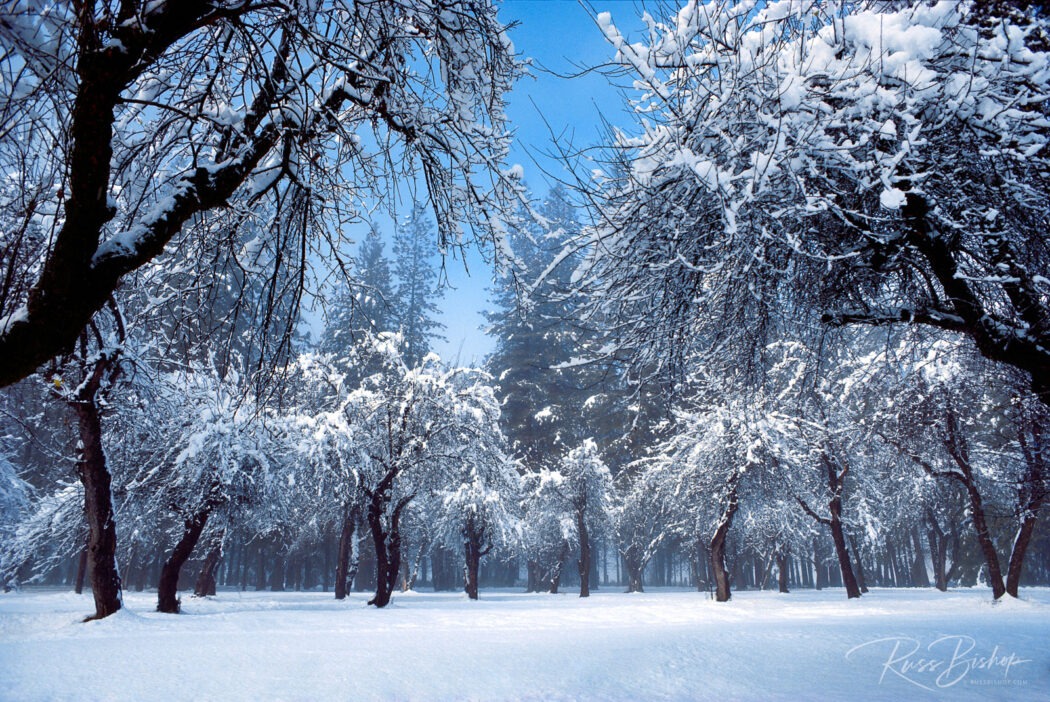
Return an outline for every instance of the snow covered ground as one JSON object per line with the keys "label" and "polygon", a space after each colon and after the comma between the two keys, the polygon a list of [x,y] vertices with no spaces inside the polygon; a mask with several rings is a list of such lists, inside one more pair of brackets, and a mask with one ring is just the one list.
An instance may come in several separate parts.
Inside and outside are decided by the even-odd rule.
{"label": "snow covered ground", "polygon": [[514,591],[483,591],[481,601],[471,602],[457,594],[403,593],[383,612],[365,606],[365,594],[337,604],[327,593],[224,592],[205,601],[184,597],[184,615],[156,615],[151,593],[128,593],[126,610],[102,622],[79,623],[91,609],[90,597],[52,590],[0,594],[0,700],[546,700],[1050,700],[1050,589],[1024,590],[1024,600],[992,605],[988,591],[875,590],[859,601],[847,602],[841,590],[785,594],[741,592],[729,604],[718,604],[695,592],[662,591],[630,596],[606,587],[587,600],[572,595],[527,595]]}

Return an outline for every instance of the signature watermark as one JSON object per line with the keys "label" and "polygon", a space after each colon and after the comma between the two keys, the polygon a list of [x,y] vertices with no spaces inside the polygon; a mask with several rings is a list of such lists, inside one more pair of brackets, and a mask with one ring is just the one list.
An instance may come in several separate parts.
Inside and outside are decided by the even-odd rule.
{"label": "signature watermark", "polygon": [[874,639],[853,647],[845,653],[846,660],[874,659],[880,667],[879,684],[887,680],[899,679],[928,691],[950,688],[960,684],[989,686],[998,685],[1025,686],[1027,681],[1016,676],[1017,672],[1032,661],[996,645],[990,649],[979,647],[977,642],[971,635],[940,635],[925,645],[920,639],[904,636],[896,636]]}

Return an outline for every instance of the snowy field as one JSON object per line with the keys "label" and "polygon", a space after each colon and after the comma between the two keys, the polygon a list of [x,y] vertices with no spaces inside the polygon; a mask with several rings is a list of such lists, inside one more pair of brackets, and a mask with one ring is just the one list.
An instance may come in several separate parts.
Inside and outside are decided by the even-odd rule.
{"label": "snowy field", "polygon": [[128,593],[126,610],[102,622],[79,623],[92,609],[89,597],[54,590],[0,594],[0,700],[485,700],[1050,700],[1050,589],[1026,590],[1022,600],[992,606],[988,591],[875,590],[860,601],[846,602],[842,590],[782,594],[741,592],[728,604],[717,604],[694,592],[662,591],[630,596],[606,587],[584,601],[574,595],[526,595],[516,591],[485,591],[477,603],[457,594],[401,593],[383,612],[367,607],[361,593],[340,604],[327,593],[224,592],[205,601],[184,597],[184,615],[154,614],[152,594]]}

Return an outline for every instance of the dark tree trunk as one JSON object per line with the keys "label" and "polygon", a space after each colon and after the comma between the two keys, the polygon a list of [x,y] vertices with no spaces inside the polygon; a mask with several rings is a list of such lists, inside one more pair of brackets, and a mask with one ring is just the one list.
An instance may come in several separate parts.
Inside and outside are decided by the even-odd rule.
{"label": "dark tree trunk", "polygon": [[377,489],[370,498],[367,516],[376,556],[376,593],[367,604],[382,608],[389,604],[396,585],[401,563],[401,539],[399,531],[400,514],[411,498],[403,498],[394,508],[391,515],[389,530],[384,527],[383,520],[384,505],[390,499],[385,492]]}
{"label": "dark tree trunk", "polygon": [[841,519],[843,478],[845,474],[845,469],[841,475],[837,475],[837,469],[832,461],[826,460],[830,483],[833,490],[833,497],[829,503],[830,519],[830,528],[842,578],[847,594],[848,599],[859,598],[861,593],[853,571],[846,543]]}
{"label": "dark tree trunk", "polygon": [[217,591],[216,572],[223,557],[223,540],[222,535],[218,535],[208,552],[203,563],[194,588],[194,597],[215,596]]}
{"label": "dark tree trunk", "polygon": [[778,551],[776,555],[776,561],[778,572],[778,589],[780,593],[789,593],[787,564],[788,558],[785,552]]}
{"label": "dark tree trunk", "polygon": [[846,545],[841,523],[833,520],[832,534],[841,576],[849,599],[859,598],[861,594],[852,566],[849,552]]}
{"label": "dark tree trunk", "polygon": [[[89,528],[87,546],[88,566],[96,613],[88,619],[101,619],[118,611],[122,605],[121,581],[116,560],[117,541],[111,491],[111,481],[102,444],[102,433],[100,412],[95,395],[99,385],[85,380],[85,392],[73,404],[78,420],[79,439],[76,466],[85,494],[85,515]],[[96,375],[101,383],[101,369]]]}
{"label": "dark tree trunk", "polygon": [[158,585],[158,600],[157,611],[167,613],[180,613],[180,601],[177,597],[178,582],[182,567],[189,558],[203,531],[210,513],[210,508],[198,512],[185,521],[183,534],[162,568]]}
{"label": "dark tree trunk", "polygon": [[636,544],[631,544],[623,554],[623,558],[628,581],[627,588],[627,593],[644,592],[643,581],[643,575],[646,564],[642,554],[642,549]]}
{"label": "dark tree trunk", "polygon": [[1006,588],[1006,593],[1014,597],[1018,597],[1018,590],[1024,564],[1024,558],[1032,537],[1033,532],[1037,522],[1037,514],[1033,512],[1024,517],[1013,544],[1007,575]]}
{"label": "dark tree trunk", "polygon": [[556,563],[551,573],[550,584],[549,590],[550,594],[558,594],[561,576],[565,561],[567,560],[569,553],[569,543],[564,540]]}
{"label": "dark tree trunk", "polygon": [[464,570],[464,589],[470,600],[477,600],[479,595],[479,572],[481,559],[490,549],[484,546],[484,529],[476,526],[473,519],[468,519],[464,532],[465,565]]}
{"label": "dark tree trunk", "polygon": [[737,484],[733,481],[727,503],[715,532],[710,542],[711,566],[715,584],[715,599],[719,602],[728,602],[731,598],[731,585],[729,576],[726,570],[725,553],[726,539],[738,506],[737,493]]}
{"label": "dark tree trunk", "polygon": [[853,554],[853,558],[857,568],[857,581],[862,594],[868,592],[863,564],[860,552],[856,545],[856,541],[851,535],[849,539],[851,549]]}
{"label": "dark tree trunk", "polygon": [[582,510],[577,510],[576,517],[578,531],[580,543],[580,556],[578,561],[578,565],[580,581],[580,597],[589,597],[590,591],[591,557],[591,551],[588,532],[583,512]]}
{"label": "dark tree trunk", "polygon": [[82,595],[87,570],[88,554],[88,547],[86,543],[79,555],[74,588],[75,594]]}
{"label": "dark tree trunk", "polygon": [[358,517],[358,511],[356,507],[352,507],[345,510],[338,546],[336,570],[335,574],[334,593],[335,599],[340,600],[345,599],[350,586],[349,574],[353,548],[355,527]]}
{"label": "dark tree trunk", "polygon": [[526,593],[540,592],[542,589],[541,583],[543,578],[542,568],[538,562],[534,560],[528,560],[526,564],[526,573],[527,577],[526,588]]}
{"label": "dark tree trunk", "polygon": [[972,479],[964,481],[970,503],[971,520],[974,526],[980,549],[983,556],[988,573],[988,580],[993,592],[993,599],[1000,599],[1006,592],[1000,565],[993,541],[987,524],[981,496]]}

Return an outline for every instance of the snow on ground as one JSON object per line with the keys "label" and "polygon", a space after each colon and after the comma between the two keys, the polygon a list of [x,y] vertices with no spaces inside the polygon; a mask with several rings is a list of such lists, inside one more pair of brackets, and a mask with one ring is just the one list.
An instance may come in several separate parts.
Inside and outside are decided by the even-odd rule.
{"label": "snow on ground", "polygon": [[183,616],[152,613],[154,594],[128,593],[127,609],[102,622],[79,623],[92,609],[89,595],[34,590],[0,595],[0,700],[690,700],[1050,700],[1050,589],[1023,590],[1023,600],[992,605],[988,590],[874,590],[859,601],[847,602],[842,590],[735,593],[732,603],[718,604],[695,592],[662,591],[630,596],[605,587],[590,598],[484,591],[478,603],[457,594],[401,593],[385,611],[367,607],[361,593],[339,604],[327,593],[222,592],[203,601],[185,596]]}

